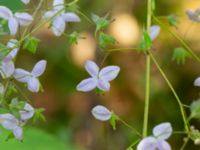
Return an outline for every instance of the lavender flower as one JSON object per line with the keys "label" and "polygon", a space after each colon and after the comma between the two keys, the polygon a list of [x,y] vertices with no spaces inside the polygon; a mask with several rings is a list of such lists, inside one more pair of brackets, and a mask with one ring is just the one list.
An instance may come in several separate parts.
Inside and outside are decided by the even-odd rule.
{"label": "lavender flower", "polygon": [[0,18],[2,18],[8,20],[8,25],[10,32],[11,35],[15,35],[17,33],[19,25],[20,26],[28,26],[33,20],[32,16],[30,14],[23,12],[16,12],[14,15],[10,9],[4,6],[0,6]]}
{"label": "lavender flower", "polygon": [[172,132],[172,128],[170,123],[166,122],[167,123],[162,123],[158,125],[155,128],[154,126],[153,132],[153,136],[146,137],[142,140],[140,142],[137,147],[137,150],[171,150],[171,148],[167,141],[166,140],[171,136]]}
{"label": "lavender flower", "polygon": [[91,75],[91,77],[84,80],[80,82],[77,86],[77,90],[80,91],[87,92],[92,90],[96,88],[96,87],[103,91],[108,91],[110,89],[110,85],[109,81],[110,81],[114,80],[117,76],[120,70],[121,69],[117,66],[112,66],[104,67],[103,69],[99,70],[99,67],[92,61],[86,61],[85,66],[86,71]]}
{"label": "lavender flower", "polygon": [[196,9],[195,11],[189,10],[186,11],[186,13],[189,19],[195,22],[200,22],[200,8]]}
{"label": "lavender flower", "polygon": [[[43,17],[46,19],[48,19],[52,17],[53,17],[52,21],[52,25],[51,28],[53,33],[57,36],[61,36],[65,29],[66,24],[64,23],[71,22],[80,22],[80,19],[75,13],[71,12],[65,13],[64,8],[64,0],[54,0],[53,3],[53,10],[51,11],[46,12]],[[61,11],[58,15],[55,14],[59,12],[60,11]],[[56,15],[55,17],[52,16]]]}
{"label": "lavender flower", "polygon": [[194,86],[200,86],[200,77],[196,78],[194,82]]}
{"label": "lavender flower", "polygon": [[23,3],[27,5],[30,1],[31,0],[21,0]]}
{"label": "lavender flower", "polygon": [[24,109],[19,111],[21,120],[25,121],[28,120],[33,117],[34,113],[34,109],[30,104],[26,103],[24,107]]}
{"label": "lavender flower", "polygon": [[150,37],[152,41],[156,39],[160,32],[160,26],[156,25],[152,25],[154,26],[151,26],[150,31]]}
{"label": "lavender flower", "polygon": [[92,110],[93,111],[91,111],[93,116],[98,120],[102,121],[106,121],[110,119],[112,114],[107,108],[101,105],[97,105],[99,106],[95,106]]}
{"label": "lavender flower", "polygon": [[38,79],[38,77],[42,75],[44,72],[46,67],[46,63],[48,63],[44,60],[40,60],[42,61],[37,62],[33,68],[31,72],[29,72],[23,69],[17,68],[19,69],[15,69],[15,71],[13,75],[16,80],[20,82],[27,83],[28,87],[28,89],[32,92],[38,92],[40,87],[40,83]]}

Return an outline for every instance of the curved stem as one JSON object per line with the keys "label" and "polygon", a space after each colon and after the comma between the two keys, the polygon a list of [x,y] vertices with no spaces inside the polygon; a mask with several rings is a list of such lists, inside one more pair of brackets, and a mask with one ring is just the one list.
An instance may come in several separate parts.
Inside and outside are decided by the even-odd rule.
{"label": "curved stem", "polygon": [[189,128],[187,119],[184,108],[181,102],[179,97],[176,92],[171,83],[167,77],[164,72],[161,68],[157,61],[151,52],[152,51],[148,51],[151,58],[154,63],[163,77],[166,82],[171,90],[174,96],[178,103],[180,109],[184,124],[185,130],[187,132],[189,132],[190,129]]}
{"label": "curved stem", "polygon": [[[147,136],[148,120],[149,109],[150,93],[150,79],[151,73],[150,75],[151,69],[151,60],[149,54],[147,54],[146,57],[146,80],[145,87],[146,85],[145,92],[145,98],[144,113],[143,130],[143,135],[144,137]],[[151,20],[152,13],[151,8],[152,0],[148,0],[147,3],[147,25],[146,29],[148,33],[150,32]]]}

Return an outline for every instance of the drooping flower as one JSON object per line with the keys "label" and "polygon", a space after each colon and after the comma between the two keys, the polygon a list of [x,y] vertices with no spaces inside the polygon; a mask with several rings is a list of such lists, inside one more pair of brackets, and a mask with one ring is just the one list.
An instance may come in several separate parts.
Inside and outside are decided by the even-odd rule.
{"label": "drooping flower", "polygon": [[21,110],[19,111],[21,120],[25,121],[28,120],[33,117],[34,113],[34,109],[30,104],[26,103],[23,109],[24,110]]}
{"label": "drooping flower", "polygon": [[4,58],[1,65],[0,66],[0,73],[3,78],[8,78],[13,75],[15,68],[13,61],[13,60],[16,56],[19,49],[17,45],[18,43],[19,42],[15,39],[11,39],[7,44],[7,47],[11,49],[12,49],[10,53]]}
{"label": "drooping flower", "polygon": [[5,114],[1,114],[0,117],[0,123],[5,129],[10,130],[12,131],[16,139],[21,140],[23,137],[23,131],[20,125],[20,121],[13,115],[9,113]]}
{"label": "drooping flower", "polygon": [[98,105],[94,107],[91,112],[92,112],[92,115],[98,120],[102,121],[106,121],[110,119],[112,114],[112,112],[110,111],[105,107],[101,105]]}
{"label": "drooping flower", "polygon": [[15,69],[15,71],[13,75],[16,80],[20,82],[27,83],[28,89],[32,92],[38,92],[40,87],[40,83],[38,79],[38,77],[42,75],[44,73],[46,66],[46,62],[47,64],[46,60],[40,60],[40,61],[36,63],[31,72],[29,72],[23,69],[17,68],[19,69]]}
{"label": "drooping flower", "polygon": [[80,20],[79,16],[78,16],[74,13],[73,12],[69,12],[65,13],[64,6],[64,0],[54,0],[53,3],[53,9],[50,11],[48,11],[44,14],[44,18],[47,19],[52,18],[51,21],[51,28],[53,33],[57,36],[61,36],[65,29],[67,21],[68,22],[80,22]]}
{"label": "drooping flower", "polygon": [[33,21],[33,17],[29,14],[25,12],[16,12],[14,15],[10,9],[4,6],[0,6],[0,18],[2,18],[6,20],[8,20],[8,25],[10,32],[11,35],[15,35],[17,33],[19,25],[20,26],[28,26]]}
{"label": "drooping flower", "polygon": [[150,28],[150,37],[153,42],[155,39],[156,39],[160,32],[160,26],[156,25],[152,25]]}
{"label": "drooping flower", "polygon": [[200,86],[200,77],[196,78],[194,82],[194,86]]}
{"label": "drooping flower", "polygon": [[195,22],[200,22],[200,8],[197,8],[195,11],[191,10],[187,10],[186,13],[189,19]]}
{"label": "drooping flower", "polygon": [[162,123],[158,125],[155,128],[154,126],[153,132],[153,136],[146,137],[140,141],[140,142],[137,147],[137,150],[171,150],[171,148],[169,144],[166,140],[171,136],[172,132],[172,128],[170,123],[166,122],[167,123]]}
{"label": "drooping flower", "polygon": [[30,0],[21,0],[23,3],[27,5],[29,2],[30,4]]}
{"label": "drooping flower", "polygon": [[109,81],[110,81],[114,80],[117,76],[120,70],[121,69],[117,66],[109,66],[105,67],[100,70],[99,71],[99,67],[92,61],[86,61],[85,66],[86,71],[91,75],[91,77],[84,80],[80,82],[77,86],[77,90],[80,91],[87,92],[92,90],[96,88],[96,87],[103,91],[108,91],[110,89],[110,85]]}

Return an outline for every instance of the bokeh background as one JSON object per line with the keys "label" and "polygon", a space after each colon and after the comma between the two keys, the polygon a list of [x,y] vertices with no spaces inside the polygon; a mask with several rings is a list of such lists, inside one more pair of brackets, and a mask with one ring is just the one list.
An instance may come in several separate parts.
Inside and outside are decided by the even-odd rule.
{"label": "bokeh background", "polygon": [[[97,45],[97,41],[93,34],[96,27],[87,21],[81,14],[82,23],[70,24],[67,25],[66,34],[70,34],[75,30],[80,33],[84,39],[79,39],[78,44],[70,45],[67,37],[63,36],[59,38],[55,37],[50,30],[47,24],[34,34],[41,40],[38,50],[34,56],[26,51],[20,51],[16,65],[29,70],[39,59],[46,59],[48,63],[47,69],[40,79],[44,89],[44,92],[37,94],[30,94],[23,85],[19,85],[32,100],[33,106],[46,108],[44,114],[46,118],[46,122],[39,122],[31,125],[26,129],[23,143],[13,140],[5,143],[3,134],[0,135],[0,149],[13,150],[100,150],[125,150],[137,137],[128,129],[123,124],[117,124],[117,130],[114,132],[108,123],[103,123],[94,119],[90,112],[92,107],[98,104],[102,104],[109,108],[140,131],[142,131],[145,81],[145,58],[143,54],[131,51],[126,51],[109,53],[101,51]],[[90,17],[92,13],[104,16],[108,14],[113,21],[106,31],[109,34],[116,38],[117,42],[116,46],[108,48],[129,47],[138,45],[145,22],[146,16],[146,0],[82,0],[78,2],[80,9],[86,16]],[[154,43],[154,52],[156,57],[177,91],[183,103],[189,105],[194,100],[198,99],[200,89],[193,86],[194,79],[200,75],[200,65],[193,60],[188,59],[185,64],[178,65],[172,60],[173,48],[180,47],[180,43],[175,39],[165,30],[161,28],[161,33]],[[152,63],[151,93],[151,97],[149,117],[149,134],[151,134],[151,129],[159,123],[168,121],[172,123],[174,130],[179,131],[183,129],[183,124],[178,106],[170,90],[159,73]],[[156,0],[156,15],[161,17],[166,22],[165,16],[172,14],[176,14],[179,20],[177,28],[171,28],[177,33],[184,38],[196,53],[199,53],[200,43],[199,29],[200,25],[189,21],[185,13],[186,10],[200,8],[200,0]],[[88,59],[95,60],[100,66],[113,65],[120,65],[121,71],[116,80],[112,81],[112,85],[110,91],[101,96],[98,95],[93,92],[88,93],[76,92],[76,86],[80,81],[88,76],[83,66],[84,62]],[[19,10],[23,10],[25,6],[18,0],[0,0],[0,5],[4,5],[15,11]],[[183,142],[184,135],[173,135],[169,140],[174,150],[178,150]],[[30,5],[26,8],[29,12],[33,12],[39,0],[32,0]],[[199,150],[200,147],[195,146],[191,140],[186,148],[188,150]],[[11,38],[8,36],[0,36],[0,41],[5,44]],[[192,120],[191,122],[196,128],[200,127],[199,122]],[[46,7],[50,8],[52,1],[46,0]],[[34,20],[37,23],[41,20]],[[186,110],[189,115],[189,110]]]}

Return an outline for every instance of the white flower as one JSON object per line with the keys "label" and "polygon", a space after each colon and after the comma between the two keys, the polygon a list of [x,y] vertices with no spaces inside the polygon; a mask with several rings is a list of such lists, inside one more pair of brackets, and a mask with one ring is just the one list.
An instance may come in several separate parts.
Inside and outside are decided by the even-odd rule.
{"label": "white flower", "polygon": [[106,107],[99,105],[97,106],[96,106],[91,110],[93,111],[91,111],[93,116],[98,120],[102,121],[106,121],[110,119],[112,114]]}
{"label": "white flower", "polygon": [[1,65],[0,66],[0,74],[1,74],[3,78],[8,78],[13,75],[15,68],[13,61],[12,61],[16,56],[19,49],[18,47],[17,49],[17,45],[18,41],[14,39],[12,39],[7,43],[7,47],[12,49],[10,53],[4,58]]}
{"label": "white flower", "polygon": [[160,32],[160,26],[156,25],[154,25],[150,27],[150,37],[152,41],[156,39]]}
{"label": "white flower", "polygon": [[167,141],[166,140],[171,136],[172,132],[172,128],[170,123],[166,122],[167,123],[162,123],[158,125],[155,128],[154,126],[153,132],[153,136],[146,137],[140,141],[140,142],[137,147],[137,150],[171,150],[171,148]]}
{"label": "white flower", "polygon": [[16,139],[21,140],[23,135],[23,132],[21,127],[20,126],[20,122],[17,118],[16,120],[16,117],[11,114],[7,113],[8,114],[1,114],[0,117],[0,123],[4,128],[8,130],[12,130],[13,133]]}
{"label": "white flower", "polygon": [[4,6],[0,6],[0,18],[2,18],[8,20],[8,25],[10,32],[11,35],[15,35],[17,33],[19,25],[20,26],[28,26],[33,21],[33,17],[29,14],[24,12],[18,13],[17,11],[14,15],[10,9]]}
{"label": "white flower", "polygon": [[21,0],[23,3],[27,5],[30,1],[31,0]]}
{"label": "white flower", "polygon": [[200,22],[200,15],[199,17],[200,13],[200,8],[196,9],[195,11],[189,10],[186,11],[186,15],[187,14],[189,19],[196,22]]}
{"label": "white flower", "polygon": [[86,61],[85,66],[86,71],[91,75],[91,77],[84,80],[80,82],[77,86],[77,90],[80,91],[87,92],[92,90],[97,87],[101,90],[104,91],[108,91],[110,89],[110,85],[109,81],[110,81],[114,80],[117,76],[120,70],[121,69],[117,66],[109,66],[105,67],[100,70],[99,71],[99,67],[92,61]]}
{"label": "white flower", "polygon": [[29,72],[23,69],[17,68],[19,69],[15,69],[15,71],[13,75],[16,80],[20,82],[27,83],[28,87],[28,89],[32,92],[38,92],[40,87],[40,83],[38,79],[38,77],[42,75],[45,70],[46,66],[46,63],[48,63],[44,60],[40,60],[42,61],[37,62],[33,68],[31,72]]}
{"label": "white flower", "polygon": [[25,121],[28,120],[33,117],[34,113],[34,109],[30,104],[26,103],[24,107],[24,109],[19,111],[21,120]]}
{"label": "white flower", "polygon": [[194,86],[200,86],[200,77],[196,78],[194,82]]}
{"label": "white flower", "polygon": [[[70,22],[80,22],[80,18],[75,13],[71,12],[65,13],[64,8],[64,0],[54,0],[53,3],[53,10],[51,11],[46,12],[43,17],[46,19],[48,19],[52,17],[53,17],[51,21],[52,23],[52,24],[51,28],[53,33],[57,36],[61,36],[65,29],[66,25],[65,23]],[[58,13],[58,11],[61,11],[57,16],[56,13]],[[55,17],[52,16],[56,15]]]}

